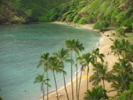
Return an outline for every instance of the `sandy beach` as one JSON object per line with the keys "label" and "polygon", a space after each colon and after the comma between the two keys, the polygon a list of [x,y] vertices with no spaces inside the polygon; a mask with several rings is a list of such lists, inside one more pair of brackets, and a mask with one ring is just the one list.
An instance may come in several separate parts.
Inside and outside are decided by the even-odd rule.
{"label": "sandy beach", "polygon": [[[112,67],[114,64],[114,63],[118,61],[118,58],[116,57],[112,54],[111,55],[111,51],[110,46],[112,45],[114,37],[111,36],[112,32],[113,33],[115,32],[111,30],[104,32],[104,34],[102,34],[102,39],[100,43],[98,45],[99,50],[100,48],[100,53],[103,53],[105,56],[104,61],[107,62],[108,62],[108,71],[112,69]],[[82,77],[82,79],[80,91],[80,100],[84,100],[83,99],[85,95],[84,93],[86,92],[86,78]],[[66,96],[64,87],[60,88],[59,87],[58,92],[61,94],[63,94],[63,96],[59,97],[59,100],[67,100],[67,97]],[[82,25],[80,26],[79,24],[78,28],[79,27],[92,30],[93,28],[93,24],[87,24],[86,25]],[[70,100],[72,100],[71,89],[71,83],[68,83],[67,86],[67,88]],[[55,92],[51,92],[49,95],[49,100],[55,100],[57,99],[55,95],[57,94]],[[73,80],[74,86],[74,96],[75,100],[76,100],[76,92],[75,94],[76,88],[75,89],[76,85],[76,79]],[[106,82],[105,83],[105,88],[108,90],[112,89],[110,87],[110,83]],[[115,92],[111,92],[107,94],[109,95],[108,96],[112,97],[113,96],[117,93]],[[94,67],[90,66],[90,70],[89,75],[90,77],[93,73],[92,68]],[[89,89],[92,89],[93,84],[89,82]],[[61,24],[65,24],[67,23],[55,22]],[[43,100],[42,96],[41,98],[37,99],[39,100]],[[83,75],[86,75],[86,72],[83,72]],[[110,55],[108,55],[106,54],[110,53]],[[88,42],[87,40],[86,42]],[[46,100],[46,96],[45,99]]]}

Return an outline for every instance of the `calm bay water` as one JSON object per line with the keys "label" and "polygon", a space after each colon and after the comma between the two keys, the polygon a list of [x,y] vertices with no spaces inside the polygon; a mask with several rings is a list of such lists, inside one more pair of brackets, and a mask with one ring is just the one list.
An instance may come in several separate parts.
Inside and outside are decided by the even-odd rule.
{"label": "calm bay water", "polygon": [[[4,25],[0,26],[0,87],[2,91],[0,91],[0,95],[3,99],[4,100],[37,100],[42,94],[40,91],[40,84],[35,84],[33,83],[35,78],[37,74],[42,73],[43,73],[42,69],[44,68],[42,67],[37,69],[36,67],[40,59],[40,55],[44,53],[44,52],[48,52],[52,53],[56,51],[61,47],[65,47],[65,40],[68,39],[79,39],[80,42],[84,45],[86,49],[85,51],[88,51],[97,46],[97,42],[99,42],[101,36],[97,33],[91,31],[87,29],[82,29],[77,27],[64,25],[48,23],[47,24],[43,24],[23,25]],[[58,87],[63,86],[62,76],[61,74],[57,74]],[[66,77],[68,83],[70,80],[70,64],[66,64],[67,67],[65,69],[68,73]],[[50,80],[51,78],[50,84],[53,86],[49,89],[51,90],[55,89],[54,88],[54,84],[53,80],[54,80],[51,72],[49,72]]]}

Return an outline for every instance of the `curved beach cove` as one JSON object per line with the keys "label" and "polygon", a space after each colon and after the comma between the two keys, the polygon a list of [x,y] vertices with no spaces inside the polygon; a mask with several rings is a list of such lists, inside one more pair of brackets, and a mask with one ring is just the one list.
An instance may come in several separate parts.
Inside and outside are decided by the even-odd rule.
{"label": "curved beach cove", "polygon": [[[35,78],[37,74],[39,74],[43,73],[43,67],[37,69],[36,67],[40,59],[39,57],[45,52],[49,52],[52,53],[58,51],[56,50],[62,47],[65,47],[65,40],[70,39],[78,39],[84,45],[85,49],[85,51],[90,51],[94,48],[97,47],[97,43],[101,40],[101,35],[88,29],[81,28],[81,27],[65,25],[64,24],[48,23],[42,23],[44,24],[23,25],[4,25],[0,26],[0,81],[0,87],[2,91],[0,92],[0,96],[5,100],[37,100],[42,94],[40,90],[40,84],[35,84],[33,83]],[[70,64],[65,63],[67,67],[64,69],[67,71],[66,80],[67,78],[67,83],[70,82]],[[56,76],[58,84],[58,88],[62,87],[63,86],[62,75],[58,74]],[[54,84],[53,76],[52,75],[49,71],[50,83],[52,87],[50,89],[51,91],[55,89]]]}

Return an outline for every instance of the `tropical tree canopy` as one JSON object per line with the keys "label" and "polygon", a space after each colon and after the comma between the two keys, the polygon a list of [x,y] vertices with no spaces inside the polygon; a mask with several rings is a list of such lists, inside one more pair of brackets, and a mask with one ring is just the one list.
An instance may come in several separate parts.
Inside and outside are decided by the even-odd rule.
{"label": "tropical tree canopy", "polygon": [[106,93],[106,90],[101,87],[103,86],[97,86],[93,88],[92,91],[88,90],[85,92],[85,95],[84,100],[103,100],[101,99],[106,100],[108,97]]}
{"label": "tropical tree canopy", "polygon": [[94,82],[93,83],[94,86],[99,84],[101,81],[103,85],[103,88],[105,88],[105,83],[104,82],[105,80],[110,81],[108,72],[107,71],[107,67],[108,69],[107,63],[102,63],[98,62],[97,65],[96,63],[93,69],[94,73],[90,78],[90,82]]}
{"label": "tropical tree canopy", "polygon": [[124,39],[117,39],[112,43],[114,44],[110,46],[112,47],[110,47],[112,51],[110,52],[114,53],[114,55],[118,57],[120,60],[120,56],[121,56],[125,59],[131,61],[133,61],[133,46],[128,40]]}
{"label": "tropical tree canopy", "polygon": [[116,62],[114,66],[113,67],[113,68],[110,72],[110,77],[112,81],[112,85],[111,83],[112,88],[115,88],[112,90],[115,90],[122,93],[125,91],[127,91],[129,88],[130,81],[131,83],[133,80],[133,76],[132,72],[133,74],[133,69],[130,63],[128,63],[130,62],[123,59],[120,59],[120,62],[118,63]]}
{"label": "tropical tree canopy", "polygon": [[44,84],[49,86],[50,88],[50,85],[46,82],[50,80],[51,79],[45,79],[44,81],[44,75],[42,74],[38,74],[36,78],[35,79],[34,83],[41,83],[41,89],[42,93],[44,90],[43,86]]}

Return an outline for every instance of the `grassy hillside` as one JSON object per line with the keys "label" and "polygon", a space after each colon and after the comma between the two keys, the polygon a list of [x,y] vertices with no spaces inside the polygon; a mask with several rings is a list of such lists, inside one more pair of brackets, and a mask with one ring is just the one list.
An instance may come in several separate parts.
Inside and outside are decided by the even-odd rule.
{"label": "grassy hillside", "polygon": [[81,24],[90,23],[94,23],[100,20],[104,20],[104,22],[108,23],[113,26],[126,26],[131,28],[133,23],[133,1],[131,0],[81,0],[80,2],[76,1],[74,2],[70,2],[64,5],[62,5],[59,7],[57,7],[53,10],[52,10],[43,17],[51,16],[53,17],[49,17],[49,20],[42,20],[41,18],[41,21],[51,21],[55,20],[64,21],[68,21]]}
{"label": "grassy hillside", "polygon": [[6,22],[10,23],[15,21],[22,22],[35,22],[39,21],[40,22],[59,21],[71,22],[75,23],[84,24],[100,22],[104,21],[104,23],[108,24],[111,26],[119,27],[122,26],[126,26],[132,28],[133,26],[133,1],[131,0],[0,0],[0,14],[1,12],[0,19],[0,23],[6,23]]}
{"label": "grassy hillside", "polygon": [[56,7],[56,6],[61,4],[64,3],[71,1],[72,0],[0,0],[0,24],[11,23],[20,23],[29,21],[31,22],[38,21],[38,17],[44,15],[49,12],[49,10]]}

